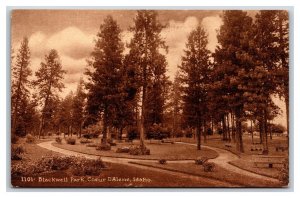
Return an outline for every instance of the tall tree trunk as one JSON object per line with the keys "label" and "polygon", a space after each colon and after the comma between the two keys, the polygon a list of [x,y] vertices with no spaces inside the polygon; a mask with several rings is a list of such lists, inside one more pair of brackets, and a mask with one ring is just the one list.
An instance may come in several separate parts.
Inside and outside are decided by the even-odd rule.
{"label": "tall tree trunk", "polygon": [[108,117],[107,107],[104,108],[103,123],[103,134],[102,141],[101,139],[102,144],[106,145],[107,143],[107,131],[108,125],[107,121],[108,123],[107,115]]}
{"label": "tall tree trunk", "polygon": [[122,140],[123,127],[120,127],[119,132],[119,138],[117,139]]}
{"label": "tall tree trunk", "polygon": [[232,137],[234,144],[236,141],[236,128],[234,122],[235,122],[234,117],[234,115],[232,111],[231,113],[231,121],[232,125],[231,123],[232,127]]}
{"label": "tall tree trunk", "polygon": [[206,143],[207,139],[207,135],[206,137],[207,133],[206,135],[207,131],[206,125],[206,121],[204,118],[203,123],[203,131],[204,139],[204,143]]}
{"label": "tall tree trunk", "polygon": [[140,136],[140,145],[141,147],[145,147],[144,142],[145,126],[145,107],[146,91],[146,82],[145,82],[143,87],[142,94],[142,103],[141,118]]}
{"label": "tall tree trunk", "polygon": [[211,117],[211,126],[212,136],[214,133],[214,126],[213,117]]}
{"label": "tall tree trunk", "polygon": [[226,141],[227,139],[227,132],[225,119],[225,115],[223,115],[222,118],[222,122],[223,136],[223,141]]}
{"label": "tall tree trunk", "polygon": [[229,114],[226,114],[227,125],[228,137],[228,141],[231,142],[230,128],[229,118]]}
{"label": "tall tree trunk", "polygon": [[251,129],[250,127],[251,133],[252,144],[254,144],[254,138],[253,133],[252,120],[250,120],[250,125]]}
{"label": "tall tree trunk", "polygon": [[43,127],[44,123],[44,116],[42,116],[41,120],[40,127],[38,135],[38,138],[39,140],[43,131],[44,125]]}
{"label": "tall tree trunk", "polygon": [[201,150],[201,124],[199,123],[196,129],[197,143],[197,150]]}
{"label": "tall tree trunk", "polygon": [[287,133],[287,138],[288,146],[289,148],[289,97],[288,90],[286,94],[285,93],[285,98],[286,112],[286,119]]}
{"label": "tall tree trunk", "polygon": [[82,132],[83,122],[80,123],[79,134],[80,139],[81,138]]}
{"label": "tall tree trunk", "polygon": [[268,135],[267,130],[268,132],[267,121],[267,112],[264,108],[263,115],[263,154],[266,154],[267,156],[268,152]]}
{"label": "tall tree trunk", "polygon": [[242,124],[240,119],[241,117],[241,107],[237,107],[236,111],[235,115],[236,113],[236,142],[237,150],[242,153],[244,153],[243,141],[242,136]]}
{"label": "tall tree trunk", "polygon": [[269,125],[269,127],[268,128],[270,132],[269,131],[270,136],[270,140],[272,140],[272,125],[270,124],[272,124],[270,120]]}
{"label": "tall tree trunk", "polygon": [[259,123],[259,127],[260,133],[259,131],[260,139],[260,144],[264,143],[263,142],[263,122],[262,118],[260,118]]}

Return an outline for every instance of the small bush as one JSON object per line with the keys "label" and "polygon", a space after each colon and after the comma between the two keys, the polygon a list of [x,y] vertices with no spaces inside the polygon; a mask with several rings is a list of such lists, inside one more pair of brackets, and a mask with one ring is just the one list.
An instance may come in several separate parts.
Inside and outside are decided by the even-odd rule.
{"label": "small bush", "polygon": [[128,153],[130,149],[128,148],[130,147],[123,147],[121,148],[117,148],[116,153]]}
{"label": "small bush", "polygon": [[92,143],[94,141],[87,139],[81,139],[80,142],[82,144]]}
{"label": "small bush", "polygon": [[62,138],[58,137],[56,137],[55,140],[58,144],[61,144],[62,142]]}
{"label": "small bush", "polygon": [[204,171],[207,172],[213,172],[215,168],[215,164],[212,162],[207,162],[203,164]]}
{"label": "small bush", "polygon": [[198,158],[195,160],[195,164],[200,165],[202,165],[208,161],[208,158],[206,157],[200,157],[202,158]]}
{"label": "small bush", "polygon": [[101,172],[102,169],[106,167],[104,163],[101,158],[94,160],[83,158],[82,158],[76,162],[76,165],[71,168],[71,171],[74,176],[99,176]]}
{"label": "small bush", "polygon": [[285,159],[283,163],[283,167],[281,168],[279,173],[278,176],[279,181],[284,185],[288,185],[289,183],[289,166],[288,159]]}
{"label": "small bush", "polygon": [[11,148],[11,160],[19,160],[23,159],[23,154],[25,153],[25,149],[24,145],[13,145]]}
{"label": "small bush", "polygon": [[30,134],[27,134],[26,137],[26,143],[34,143],[35,141],[35,137]]}
{"label": "small bush", "polygon": [[96,159],[88,159],[79,157],[69,156],[56,157],[56,156],[44,157],[40,160],[23,164],[16,164],[12,165],[11,174],[13,176],[35,176],[41,173],[52,171],[61,170],[69,170],[75,176],[83,176],[87,175],[94,176],[99,176],[101,169],[105,168],[106,166],[100,158],[95,160]]}
{"label": "small bush", "polygon": [[76,139],[72,138],[67,138],[66,140],[67,144],[74,145],[76,144]]}
{"label": "small bush", "polygon": [[153,124],[153,125],[149,127],[149,128],[146,132],[146,138],[149,139],[155,139],[160,140],[165,139],[170,137],[170,132],[171,130],[165,127],[162,127],[161,124]]}
{"label": "small bush", "polygon": [[48,132],[48,136],[52,136],[52,133],[50,132]]}
{"label": "small bush", "polygon": [[76,162],[76,157],[72,156],[54,156],[52,157],[44,157],[40,160],[36,166],[37,169],[34,171],[38,172],[42,172],[52,170],[66,170]]}
{"label": "small bush", "polygon": [[33,168],[28,165],[24,165],[24,164],[19,163],[17,164],[13,164],[11,168],[11,176],[13,177],[28,176],[32,176],[33,174],[32,170]]}
{"label": "small bush", "polygon": [[129,154],[132,155],[150,155],[150,149],[148,149],[144,146],[145,147],[139,146],[131,146],[129,149]]}
{"label": "small bush", "polygon": [[167,160],[163,159],[161,159],[157,162],[159,162],[159,164],[166,164]]}
{"label": "small bush", "polygon": [[111,148],[110,144],[99,144],[101,145],[97,145],[96,150],[100,150],[105,151],[111,150]]}

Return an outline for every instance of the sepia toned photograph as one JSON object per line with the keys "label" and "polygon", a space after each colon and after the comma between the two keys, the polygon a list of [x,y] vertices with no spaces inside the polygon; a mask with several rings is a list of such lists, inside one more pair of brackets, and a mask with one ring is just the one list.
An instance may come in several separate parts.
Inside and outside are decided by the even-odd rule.
{"label": "sepia toned photograph", "polygon": [[11,132],[10,153],[11,186],[15,188],[67,187],[100,188],[242,188],[289,188],[289,91],[289,10],[102,10],[14,9],[10,13],[11,30],[10,61]]}

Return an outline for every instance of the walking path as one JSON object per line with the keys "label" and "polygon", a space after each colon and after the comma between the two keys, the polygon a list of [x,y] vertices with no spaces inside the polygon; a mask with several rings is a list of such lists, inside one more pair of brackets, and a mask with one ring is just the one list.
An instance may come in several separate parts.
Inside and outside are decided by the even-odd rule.
{"label": "walking path", "polygon": [[[273,182],[278,182],[278,180],[270,177],[264,176],[239,168],[228,163],[229,162],[238,159],[236,155],[226,150],[208,146],[202,146],[218,152],[218,157],[214,159],[210,159],[209,161],[212,162],[229,171],[245,175],[259,179],[265,180]],[[85,154],[56,147],[51,144],[55,141],[48,141],[37,144],[41,147],[59,153],[66,155],[78,156],[85,157],[91,159],[96,159],[100,157],[98,156],[89,154]],[[150,169],[157,171],[157,168],[145,167],[144,166],[130,163],[128,162],[157,162],[157,160],[134,159],[110,157],[101,157],[102,160],[108,162],[128,165],[140,168],[149,170]],[[223,186],[227,182],[222,182],[218,180],[210,179],[206,178],[202,178],[198,176],[194,176],[187,174],[170,171],[159,169],[160,172],[166,172],[175,175],[180,175],[185,177],[205,179],[205,181],[210,180],[216,185],[216,180],[220,185],[218,186]],[[194,163],[194,160],[178,160],[176,161],[168,161],[168,163]],[[175,142],[178,144],[183,144],[196,146],[196,144],[180,142]]]}
{"label": "walking path", "polygon": [[[217,152],[219,155],[217,158],[208,160],[211,162],[213,162],[223,168],[228,170],[229,171],[245,175],[259,179],[267,180],[270,181],[274,182],[278,182],[278,180],[270,177],[265,176],[248,171],[229,164],[230,161],[233,161],[239,159],[238,156],[226,150],[214,147],[206,146],[202,145],[202,147],[208,148]],[[190,145],[196,146],[196,144],[180,142],[176,142],[174,143]]]}
{"label": "walking path", "polygon": [[[152,167],[148,167],[141,165],[129,163],[130,162],[138,162],[142,160],[136,159],[117,158],[113,157],[101,157],[102,161],[108,162],[122,164],[142,169],[156,171],[162,173],[166,173],[172,175],[178,176],[184,178],[192,179],[198,181],[196,182],[207,184],[208,186],[225,187],[239,187],[236,185],[234,185],[228,182],[218,180],[205,177],[196,176],[189,174],[171,171]],[[43,148],[56,152],[69,156],[73,156],[84,157],[90,159],[98,159],[99,157],[100,156],[85,154],[81,153],[64,149],[53,146],[52,143],[55,141],[46,141],[48,142],[44,142],[37,144],[37,145]],[[148,160],[146,161],[153,162],[157,162],[157,160]],[[185,159],[178,163],[184,163]]]}

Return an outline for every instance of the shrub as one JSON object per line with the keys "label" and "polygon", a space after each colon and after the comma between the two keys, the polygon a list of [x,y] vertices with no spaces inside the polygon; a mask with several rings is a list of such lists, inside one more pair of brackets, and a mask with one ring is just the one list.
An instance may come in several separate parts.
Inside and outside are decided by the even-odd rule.
{"label": "shrub", "polygon": [[88,159],[80,157],[68,156],[56,157],[58,156],[53,156],[49,157],[44,157],[38,161],[21,164],[13,164],[11,171],[12,176],[34,176],[38,174],[51,171],[64,170],[69,170],[75,176],[86,176],[84,175],[96,176],[100,174],[101,169],[106,167],[105,163],[100,159]]}
{"label": "shrub", "polygon": [[175,130],[175,137],[179,138],[177,137],[183,137],[184,134],[183,133],[181,130],[177,130],[176,132]]}
{"label": "shrub", "polygon": [[48,132],[48,136],[52,136],[52,133],[50,132]]}
{"label": "shrub", "polygon": [[83,158],[79,159],[81,160],[77,160],[77,163],[76,161],[75,166],[72,166],[71,171],[74,176],[99,176],[101,172],[102,169],[106,167],[104,163],[101,158],[94,160]]}
{"label": "shrub", "polygon": [[163,159],[161,159],[157,162],[159,162],[159,164],[166,164],[167,160]]}
{"label": "shrub", "polygon": [[211,128],[208,128],[207,131],[207,135],[213,135],[213,132]]}
{"label": "shrub", "polygon": [[215,168],[215,164],[212,162],[207,162],[203,164],[204,171],[207,172],[213,172]]}
{"label": "shrub", "polygon": [[150,155],[150,149],[148,149],[144,146],[145,147],[139,146],[131,146],[129,149],[129,154],[132,155]]}
{"label": "shrub", "polygon": [[33,167],[28,165],[24,165],[24,164],[19,163],[17,164],[13,164],[11,168],[11,175],[12,177],[27,176],[33,176]]}
{"label": "shrub", "polygon": [[49,157],[44,157],[40,160],[36,166],[36,168],[35,172],[43,172],[53,170],[66,170],[76,162],[76,157],[72,156],[53,156]]}
{"label": "shrub", "polygon": [[11,148],[11,160],[19,160],[23,159],[23,155],[25,152],[25,146],[23,145],[13,145]]}
{"label": "shrub", "polygon": [[11,138],[11,142],[12,144],[16,144],[18,142],[19,138],[17,135],[12,135]]}
{"label": "shrub", "polygon": [[55,141],[60,144],[62,143],[62,138],[58,137],[57,138],[56,136]]}
{"label": "shrub", "polygon": [[284,185],[288,185],[289,183],[289,166],[288,159],[285,159],[283,163],[283,167],[281,168],[279,173],[278,176],[279,181]]}
{"label": "shrub", "polygon": [[124,147],[120,148],[117,148],[116,153],[128,153],[130,151],[129,147]]}
{"label": "shrub", "polygon": [[101,145],[97,145],[96,150],[100,150],[105,151],[111,150],[111,148],[110,144],[99,144]]}
{"label": "shrub", "polygon": [[87,139],[81,139],[80,142],[82,144],[92,143],[94,141]]}
{"label": "shrub", "polygon": [[27,134],[26,137],[26,142],[29,143],[34,143],[35,141],[35,137],[30,134]]}
{"label": "shrub", "polygon": [[98,123],[92,124],[91,124],[87,127],[82,130],[82,134],[83,134],[82,136],[87,139],[97,138],[99,136],[100,132],[101,125],[99,121]]}
{"label": "shrub", "polygon": [[202,158],[198,158],[195,160],[195,164],[200,165],[202,165],[208,161],[208,158],[206,157],[200,157]]}
{"label": "shrub", "polygon": [[66,140],[67,144],[74,145],[76,144],[76,139],[72,138],[67,138]]}
{"label": "shrub", "polygon": [[160,140],[170,137],[170,130],[168,128],[164,127],[163,127],[159,124],[154,124],[146,131],[146,135],[147,139],[158,139]]}

